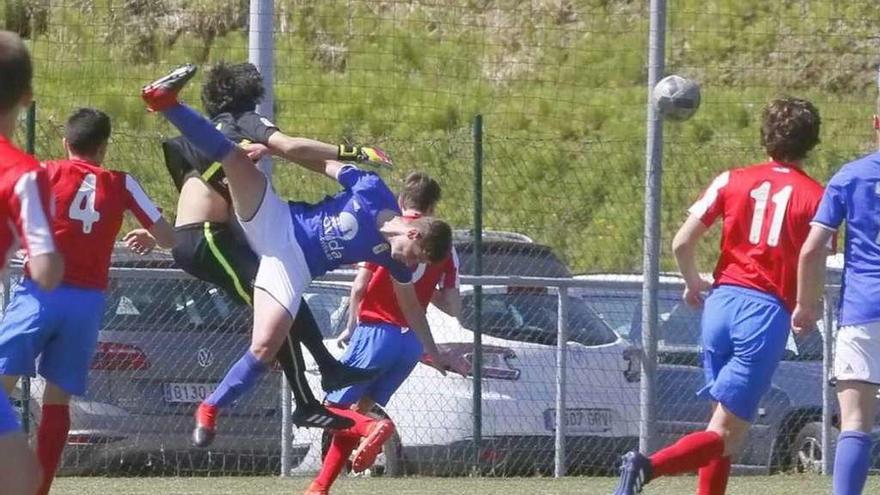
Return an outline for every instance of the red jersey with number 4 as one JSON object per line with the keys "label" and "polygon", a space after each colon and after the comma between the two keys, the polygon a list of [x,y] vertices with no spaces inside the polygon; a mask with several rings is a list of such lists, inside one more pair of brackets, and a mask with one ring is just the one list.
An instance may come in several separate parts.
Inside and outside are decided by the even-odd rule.
{"label": "red jersey with number 4", "polygon": [[45,163],[52,191],[55,197],[55,214],[53,228],[58,248],[65,262],[64,282],[77,287],[99,289],[103,290],[107,287],[112,251],[126,211],[131,211],[144,228],[150,228],[162,215],[135,179],[126,173],[105,169],[96,164],[81,160],[59,160]]}
{"label": "red jersey with number 4", "polygon": [[777,296],[790,311],[795,307],[797,284],[797,267],[799,254],[810,230],[810,223],[817,209],[823,193],[823,187],[797,167],[777,162],[770,162],[724,172],[716,178],[703,195],[690,209],[690,214],[698,216],[708,228],[720,216],[723,220],[720,256],[714,272],[714,285],[735,285],[759,290]]}
{"label": "red jersey with number 4", "polygon": [[51,194],[46,174],[34,158],[18,149],[6,137],[0,136],[0,257],[0,273],[5,267],[10,255],[20,244],[30,257],[55,251],[50,220],[51,216]]}
{"label": "red jersey with number 4", "polygon": [[[359,321],[366,323],[389,323],[402,328],[410,326],[399,306],[393,285],[392,277],[386,268],[372,263],[365,263],[360,266],[365,267],[373,273],[360,306]],[[449,256],[441,262],[432,264],[422,264],[414,271],[412,280],[418,300],[425,309],[429,305],[434,292],[435,288],[454,288],[459,286],[458,263],[457,253],[453,248]]]}

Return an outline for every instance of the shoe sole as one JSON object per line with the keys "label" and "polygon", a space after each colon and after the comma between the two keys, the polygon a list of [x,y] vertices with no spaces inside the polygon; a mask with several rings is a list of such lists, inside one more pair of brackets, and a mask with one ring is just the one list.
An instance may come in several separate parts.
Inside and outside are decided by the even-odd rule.
{"label": "shoe sole", "polygon": [[352,464],[352,472],[359,473],[371,467],[382,450],[385,443],[390,439],[396,429],[392,423],[385,423],[377,427],[374,433],[372,432],[355,454]]}
{"label": "shoe sole", "polygon": [[[194,430],[191,439],[191,443],[194,447],[199,448],[204,448],[210,446],[213,442],[217,433],[201,426],[197,426]],[[204,431],[203,435],[204,439],[202,442],[198,441],[199,431]]]}
{"label": "shoe sole", "polygon": [[197,71],[197,66],[193,64],[187,64],[173,70],[172,72],[154,81],[143,88],[143,92],[147,92],[159,88],[171,90],[180,89],[193,78]]}

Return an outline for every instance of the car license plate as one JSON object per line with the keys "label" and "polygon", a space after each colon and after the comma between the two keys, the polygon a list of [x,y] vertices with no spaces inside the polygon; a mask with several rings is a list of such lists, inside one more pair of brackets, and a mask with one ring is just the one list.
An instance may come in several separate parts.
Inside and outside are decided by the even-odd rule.
{"label": "car license plate", "polygon": [[174,403],[197,403],[203,401],[215,388],[216,384],[196,383],[164,383],[164,398],[165,402]]}
{"label": "car license plate", "polygon": [[[565,415],[563,415],[567,433],[588,433],[607,432],[611,430],[613,421],[613,412],[608,409],[575,408],[573,409],[566,409]],[[556,429],[556,409],[549,409],[544,412],[544,421],[546,429],[553,431]]]}

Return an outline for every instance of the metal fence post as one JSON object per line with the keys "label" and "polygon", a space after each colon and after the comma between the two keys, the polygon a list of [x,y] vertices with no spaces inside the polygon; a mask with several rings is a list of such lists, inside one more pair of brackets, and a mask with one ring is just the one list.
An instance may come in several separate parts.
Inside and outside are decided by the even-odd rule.
{"label": "metal fence post", "polygon": [[[248,43],[248,61],[256,66],[263,78],[265,93],[257,108],[258,113],[270,120],[274,120],[274,48],[275,44],[274,33],[274,0],[250,0]],[[261,170],[271,177],[272,171],[272,160],[265,156],[259,163]]]}
{"label": "metal fence post", "polygon": [[[21,413],[22,427],[25,434],[29,434],[30,430],[31,406],[31,378],[26,375],[21,378]],[[36,104],[33,100],[28,108],[26,116],[26,152],[31,155],[35,155],[36,123]],[[4,304],[7,304],[10,296],[10,289],[9,285],[11,280],[7,273],[4,291],[5,300]]]}
{"label": "metal fence post", "polygon": [[[479,473],[482,441],[482,364],[483,360],[482,349],[482,285],[475,285],[473,295],[475,318],[473,332],[474,353],[473,362],[473,446],[474,450],[473,467],[474,474]],[[473,129],[474,153],[474,174],[473,183],[474,205],[474,236],[473,240],[474,252],[474,274],[478,276],[482,275],[482,230],[483,200],[482,196],[483,140],[483,124],[482,115],[475,115]]]}
{"label": "metal fence post", "polygon": [[[263,97],[257,108],[258,113],[270,120],[274,118],[274,0],[250,0],[249,7],[248,61],[255,66],[263,77],[265,92]],[[293,440],[292,429],[292,405],[290,388],[286,377],[282,375],[280,389],[282,414],[281,419],[281,476],[288,476],[291,468],[292,444]],[[272,173],[272,162],[268,157],[261,160],[259,166],[270,178]]]}
{"label": "metal fence post", "polygon": [[822,473],[827,476],[832,474],[833,459],[831,458],[829,448],[832,441],[833,393],[830,381],[832,376],[833,350],[833,307],[830,288],[826,284],[823,300],[823,324],[824,328],[823,335],[822,409]]}
{"label": "metal fence post", "polygon": [[662,117],[652,104],[651,92],[664,71],[666,0],[650,0],[650,19],[647,122],[644,246],[643,272],[644,278],[642,301],[642,343],[645,355],[643,360],[640,393],[640,432],[639,449],[646,453],[652,451],[655,427],[656,334],[658,306],[657,299],[659,284],[659,266],[661,235],[660,223],[661,209],[663,122]]}
{"label": "metal fence post", "polygon": [[567,430],[566,419],[566,388],[567,366],[567,327],[568,305],[568,287],[559,287],[558,294],[557,337],[556,362],[556,412],[554,475],[557,479],[566,475],[566,434]]}

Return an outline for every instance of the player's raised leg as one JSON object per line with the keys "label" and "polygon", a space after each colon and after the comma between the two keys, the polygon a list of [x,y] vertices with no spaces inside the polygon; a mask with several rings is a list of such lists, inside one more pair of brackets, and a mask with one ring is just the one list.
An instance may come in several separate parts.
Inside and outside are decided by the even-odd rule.
{"label": "player's raised leg", "polygon": [[188,106],[178,102],[177,97],[179,93],[196,73],[196,65],[189,64],[178,68],[144,87],[142,91],[142,97],[152,111],[159,112],[202,152],[209,158],[222,164],[229,183],[230,193],[236,213],[243,220],[251,219],[261,205],[268,183],[267,179],[255,166],[245,153],[213,126],[209,120]]}

